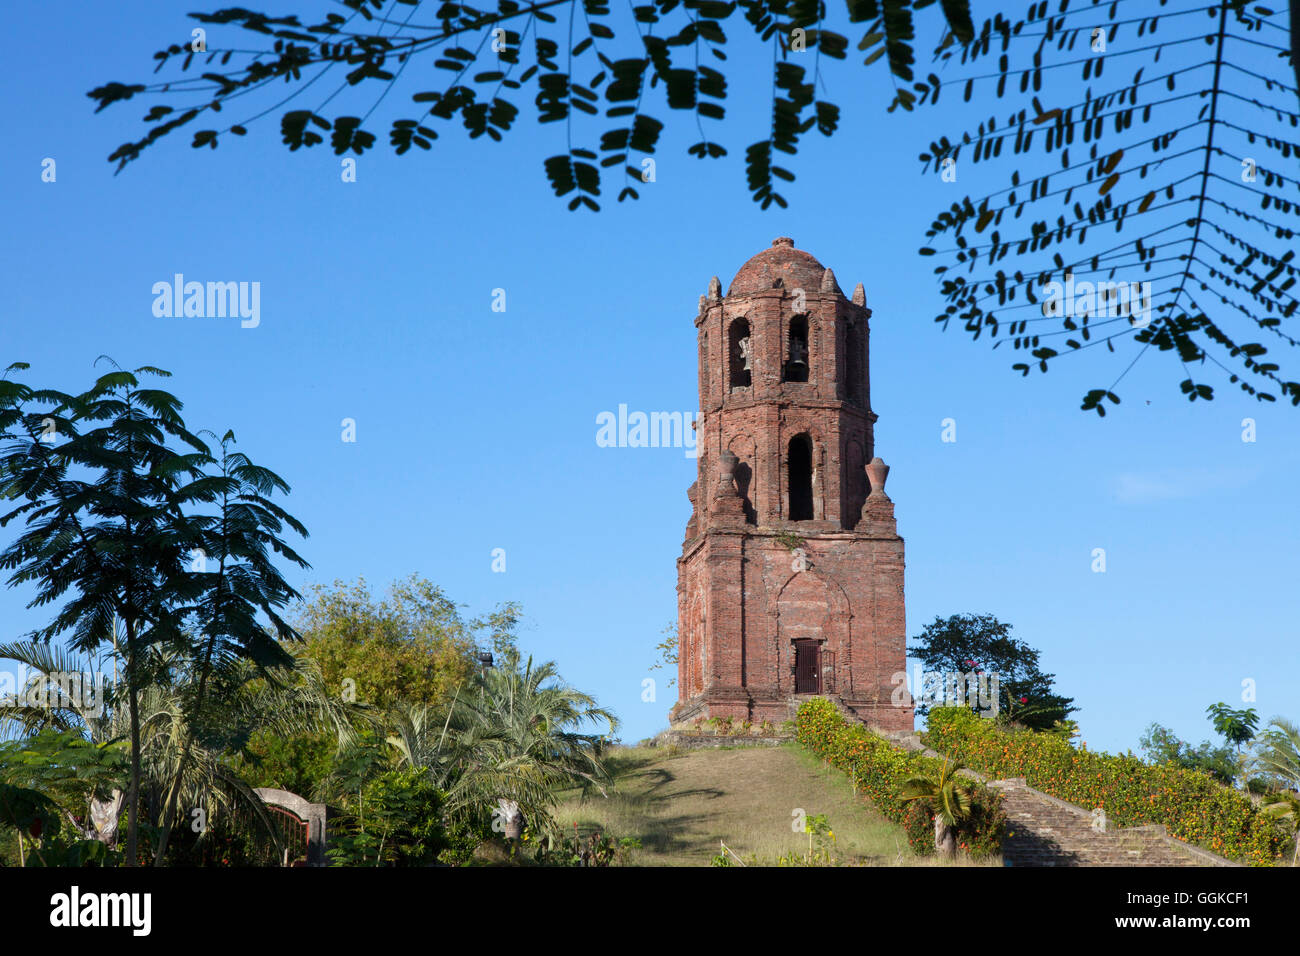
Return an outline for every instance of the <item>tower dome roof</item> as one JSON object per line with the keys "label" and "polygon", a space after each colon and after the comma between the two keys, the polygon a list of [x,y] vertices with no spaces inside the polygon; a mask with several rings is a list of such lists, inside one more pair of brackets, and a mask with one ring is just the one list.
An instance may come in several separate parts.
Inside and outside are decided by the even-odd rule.
{"label": "tower dome roof", "polygon": [[771,247],[760,252],[748,260],[739,270],[733,280],[728,291],[728,296],[749,294],[774,288],[779,279],[787,292],[800,287],[810,292],[820,291],[825,268],[815,257],[804,251],[795,249],[793,239],[786,237],[780,237],[774,240]]}

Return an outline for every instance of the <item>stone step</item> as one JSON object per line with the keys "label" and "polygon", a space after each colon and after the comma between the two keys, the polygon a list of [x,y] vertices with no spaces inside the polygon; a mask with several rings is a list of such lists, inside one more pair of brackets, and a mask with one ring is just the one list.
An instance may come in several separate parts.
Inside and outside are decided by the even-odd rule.
{"label": "stone step", "polygon": [[[1004,810],[1008,819],[1008,833],[1001,851],[1007,866],[1236,866],[1241,865],[1170,837],[1163,825],[1101,830],[1094,828],[1092,813],[1029,787],[1023,778],[992,781],[974,771],[962,770],[961,775],[984,782],[1002,793]],[[848,719],[856,721],[904,749],[943,759],[943,755],[925,748],[916,733],[887,732],[875,727],[840,702],[835,700],[836,708]]]}
{"label": "stone step", "polygon": [[1167,837],[1162,826],[1099,830],[1095,827],[1091,814],[1030,788],[1021,779],[991,782],[1003,795],[1009,834],[1003,845],[1003,861],[1010,866],[1179,866],[1232,865],[1230,861],[1184,847]]}

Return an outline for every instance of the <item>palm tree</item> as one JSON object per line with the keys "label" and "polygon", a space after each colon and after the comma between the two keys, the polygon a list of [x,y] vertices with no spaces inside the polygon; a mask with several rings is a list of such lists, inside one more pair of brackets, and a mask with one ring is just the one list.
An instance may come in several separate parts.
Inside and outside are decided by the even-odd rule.
{"label": "palm tree", "polygon": [[1283,821],[1290,826],[1293,831],[1292,835],[1295,846],[1292,865],[1300,865],[1300,797],[1290,792],[1282,792],[1265,795],[1263,799],[1264,812]]}
{"label": "palm tree", "polygon": [[[357,725],[368,719],[364,706],[346,703],[330,692],[316,664],[304,656],[292,657],[289,668],[263,669],[240,657],[208,663],[208,679],[214,685],[200,723],[191,704],[204,661],[178,651],[155,647],[149,649],[149,668],[155,679],[137,690],[142,791],[151,825],[159,824],[174,793],[177,805],[202,811],[209,824],[222,814],[242,807],[274,833],[260,800],[230,766],[229,758],[255,729],[283,736],[327,730],[335,734],[341,748],[351,741]],[[0,643],[0,657],[20,662],[34,672],[32,687],[46,689],[50,707],[19,701],[7,711],[7,723],[22,737],[47,729],[76,730],[96,745],[121,741],[129,735],[128,716],[120,687],[104,695],[102,709],[63,693],[58,675],[79,670],[76,660],[64,652],[38,642]],[[90,819],[105,818],[104,834],[114,832],[123,794],[116,790],[106,799],[103,794],[91,794]]]}
{"label": "palm tree", "polygon": [[[79,731],[93,744],[104,747],[119,743],[122,735],[113,732],[108,695],[113,693],[113,685],[104,686],[101,675],[80,658],[60,648],[33,641],[21,641],[14,643],[0,643],[0,659],[15,660],[33,673],[12,698],[0,698],[0,739],[26,739],[47,729],[57,731]],[[87,822],[83,827],[66,808],[65,813],[86,838],[99,840],[110,845],[116,843],[118,819],[125,797],[121,787],[101,781],[88,789]],[[69,681],[69,675],[77,675],[74,681]]]}
{"label": "palm tree", "polygon": [[263,669],[241,658],[209,665],[209,679],[215,685],[200,719],[189,707],[203,661],[179,656],[168,670],[172,679],[151,684],[141,697],[142,751],[149,794],[155,799],[160,823],[168,805],[206,809],[209,821],[219,812],[241,804],[261,814],[261,803],[228,763],[255,730],[286,738],[323,731],[333,732],[341,749],[352,740],[355,725],[365,720],[363,709],[332,694],[312,661],[294,657],[289,668]]}
{"label": "palm tree", "polygon": [[1291,789],[1300,791],[1300,725],[1280,717],[1274,717],[1255,740],[1255,754],[1251,762],[1255,768],[1284,780]]}
{"label": "palm tree", "polygon": [[1266,812],[1290,824],[1294,831],[1295,849],[1293,864],[1300,863],[1300,800],[1294,791],[1300,791],[1300,727],[1296,723],[1276,716],[1255,739],[1255,753],[1250,763],[1254,768],[1283,782],[1293,792],[1282,792],[1266,795],[1263,801]]}
{"label": "palm tree", "polygon": [[[495,828],[511,840],[520,837],[525,819],[540,831],[550,829],[550,811],[558,791],[576,786],[604,793],[603,784],[610,778],[601,757],[605,742],[618,726],[617,718],[589,696],[564,683],[553,662],[535,665],[531,657],[522,664],[517,651],[505,650],[499,665],[489,669],[467,693],[458,690],[449,711],[438,719],[425,705],[404,708],[393,715],[394,733],[388,738],[403,764],[428,770],[435,784],[448,793],[448,812],[463,819],[493,814]],[[583,733],[584,726],[605,723],[605,733]]]}
{"label": "palm tree", "polygon": [[972,804],[970,783],[957,775],[963,769],[960,764],[946,760],[937,776],[923,774],[914,776],[904,782],[899,793],[904,802],[923,799],[928,801],[934,813],[935,843],[936,850],[941,856],[950,857],[955,856],[956,844],[956,832],[960,824],[969,816]]}

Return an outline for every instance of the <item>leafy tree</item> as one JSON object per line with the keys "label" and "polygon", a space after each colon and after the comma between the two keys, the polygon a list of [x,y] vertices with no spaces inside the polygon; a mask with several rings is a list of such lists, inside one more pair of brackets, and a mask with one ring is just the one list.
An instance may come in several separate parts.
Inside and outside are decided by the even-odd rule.
{"label": "leafy tree", "polygon": [[1240,756],[1242,746],[1254,737],[1258,721],[1258,716],[1253,708],[1234,710],[1221,702],[1208,706],[1206,712],[1211,718],[1215,730],[1231,745],[1235,746],[1237,752]]}
{"label": "leafy tree", "polygon": [[[0,498],[21,503],[0,517],[0,528],[21,517],[27,530],[0,554],[0,569],[12,570],[8,585],[35,584],[39,590],[29,607],[67,599],[53,621],[34,636],[45,643],[71,630],[71,647],[90,655],[104,643],[116,616],[125,626],[123,645],[131,751],[127,861],[137,862],[140,761],[139,694],[149,681],[145,649],[150,644],[180,644],[185,604],[196,592],[184,575],[185,535],[178,532],[181,506],[190,496],[208,449],[181,421],[179,399],[160,390],[141,387],[137,374],[166,375],[160,370],[145,367],[134,373],[117,370],[100,377],[89,390],[76,396],[50,390],[36,391],[6,381],[0,395],[0,434],[11,441],[0,461]],[[191,449],[183,454],[169,447],[168,440],[177,440]]]}
{"label": "leafy tree", "polygon": [[[142,386],[140,376],[167,377],[166,371],[147,366],[130,372],[115,368],[79,395],[31,388],[0,379],[0,435],[11,442],[0,457],[0,498],[20,504],[0,517],[0,528],[21,517],[26,530],[0,554],[0,568],[13,571],[8,585],[35,584],[38,592],[29,607],[64,601],[52,622],[32,635],[45,644],[70,631],[70,648],[91,656],[107,643],[122,660],[130,743],[127,862],[135,866],[137,855],[142,752],[140,698],[164,667],[181,657],[196,668],[194,681],[177,684],[187,695],[180,703],[190,726],[200,725],[212,668],[237,659],[284,666],[290,658],[280,643],[298,638],[276,611],[297,596],[275,569],[269,553],[306,565],[278,536],[285,525],[302,534],[303,527],[269,499],[272,494],[289,490],[281,479],[232,450],[233,434],[223,436],[219,461],[181,419],[181,401],[165,391]],[[178,795],[166,795],[157,862],[162,861]],[[175,779],[183,779],[190,751],[182,749]],[[271,635],[257,622],[258,611],[271,622]],[[217,464],[218,475],[204,471]]]}
{"label": "leafy tree", "polygon": [[[297,640],[300,636],[281,618],[279,610],[300,596],[283,577],[272,560],[272,552],[302,568],[310,567],[280,536],[285,526],[306,538],[307,529],[271,499],[274,493],[287,494],[290,487],[277,475],[234,450],[235,437],[229,430],[220,440],[219,474],[201,478],[203,500],[215,503],[215,513],[188,516],[188,539],[196,558],[191,569],[201,589],[190,615],[199,632],[196,667],[198,679],[178,685],[186,694],[183,703],[187,725],[201,729],[209,685],[215,674],[240,670],[230,666],[246,660],[261,668],[290,666],[292,659],[279,642]],[[155,862],[160,865],[164,859],[195,734],[187,736],[172,789],[167,798]],[[272,623],[273,631],[265,629],[259,621],[259,611]],[[212,554],[214,567],[207,568],[207,556]]]}
{"label": "leafy tree", "polygon": [[[1010,636],[1012,625],[1000,622],[994,615],[966,613],[935,619],[914,638],[918,643],[908,649],[909,655],[919,659],[927,671],[962,673],[978,672],[999,675],[999,719],[1016,722],[1035,730],[1052,730],[1058,721],[1064,723],[1069,714],[1076,711],[1072,699],[1054,692],[1054,675],[1041,672],[1038,665],[1039,652],[1024,642]],[[928,707],[917,706],[918,715],[926,714]]]}
{"label": "leafy tree", "polygon": [[[261,50],[209,47],[189,37],[156,53],[157,69],[176,67],[177,76],[153,84],[109,82],[89,92],[98,109],[145,94],[166,100],[181,92],[202,94],[202,102],[179,111],[161,102],[148,112],[149,133],[116,149],[109,158],[121,169],[162,137],[204,119],[218,120],[226,105],[272,84],[291,86],[290,101],[311,84],[302,74],[334,74],[336,96],[350,87],[375,93],[374,107],[412,62],[431,62],[448,80],[412,94],[412,115],[392,120],[388,141],[397,154],[431,149],[442,125],[459,119],[471,139],[485,135],[498,142],[515,127],[522,99],[533,99],[539,123],[564,122],[571,147],[544,160],[544,171],[558,197],[573,195],[568,208],[599,209],[603,169],[622,167],[619,201],[638,198],[643,176],[632,155],[654,155],[664,125],[661,109],[689,112],[699,136],[687,154],[706,160],[729,154],[717,137],[728,99],[726,26],[743,16],[756,49],[772,55],[770,119],[746,152],[746,169],[753,198],[764,207],[787,205],[775,182],[793,180],[795,174],[776,163],[778,153],[795,154],[801,136],[812,128],[829,137],[839,126],[839,107],[815,94],[833,60],[846,61],[848,37],[829,28],[824,4],[795,0],[664,0],[612,10],[607,0],[498,1],[494,11],[449,4],[438,9],[437,25],[410,23],[415,10],[403,13],[404,0],[343,0],[352,13],[306,23],[296,15],[274,17],[240,8],[190,15],[204,28],[237,27],[272,45]],[[849,0],[846,21],[863,26],[862,48],[874,47],[868,64],[888,53],[887,65],[895,77],[912,85],[896,91],[893,105],[908,109],[938,94],[938,76],[914,83],[912,8],[930,6],[927,0]],[[320,145],[327,134],[334,152],[362,154],[376,144],[376,134],[366,126],[372,110],[356,103],[365,114],[327,118],[317,109],[287,109],[280,114],[280,136],[290,151]],[[947,0],[933,18],[937,29],[951,28],[965,43],[975,39],[968,0]],[[245,136],[260,117],[241,111],[239,120],[195,132],[192,146],[216,148],[226,135]],[[600,115],[610,122],[600,132],[575,128],[575,119]],[[191,67],[210,67],[199,76],[186,76]],[[576,144],[588,135],[592,146]]]}
{"label": "leafy tree", "polygon": [[414,575],[392,584],[386,598],[374,599],[363,579],[349,585],[336,581],[332,587],[317,586],[304,606],[297,625],[306,638],[306,652],[318,662],[327,685],[383,712],[401,703],[420,703],[441,709],[449,704],[457,687],[463,685],[478,669],[475,653],[477,630],[487,628],[492,645],[500,651],[511,645],[518,607],[508,604],[483,621],[464,622],[454,602],[429,581]]}
{"label": "leafy tree", "polygon": [[[963,96],[1013,100],[1004,118],[977,108],[978,126],[937,136],[920,158],[932,174],[964,164],[992,166],[1005,185],[982,195],[961,197],[936,214],[920,253],[937,259],[935,271],[947,307],[934,319],[944,328],[958,321],[970,335],[1025,353],[1012,367],[1025,376],[1101,346],[1119,355],[1117,373],[1084,395],[1081,407],[1105,415],[1105,402],[1119,403],[1116,387],[1148,351],[1168,352],[1181,369],[1180,392],[1190,401],[1213,398],[1214,388],[1198,371],[1207,367],[1257,400],[1300,402],[1300,383],[1284,377],[1268,346],[1295,347],[1300,341],[1282,327],[1296,313],[1294,233],[1299,181],[1290,176],[1296,101],[1300,19],[1292,9],[1290,46],[1275,10],[1243,0],[1222,0],[1207,5],[1160,3],[1157,11],[1118,4],[1078,4],[1072,10],[1031,3],[1025,20],[999,23],[959,53],[975,74],[965,78]],[[1147,282],[1149,294],[1138,306],[1121,301],[1115,283]],[[1068,307],[1053,281],[1078,290]]]}
{"label": "leafy tree", "polygon": [[1216,731],[1236,748],[1236,757],[1243,788],[1247,788],[1248,784],[1242,748],[1254,735],[1258,720],[1256,712],[1252,709],[1234,710],[1221,702],[1207,707],[1207,713],[1211,718]]}
{"label": "leafy tree", "polygon": [[305,795],[314,794],[330,772],[337,749],[336,740],[327,732],[304,733],[287,736],[268,730],[255,730],[241,752],[232,759],[232,766],[236,773],[253,788],[268,787]]}
{"label": "leafy tree", "polygon": [[[320,668],[323,682],[337,696],[369,707],[374,725],[383,724],[391,710],[400,713],[414,703],[444,712],[458,688],[471,681],[479,666],[473,651],[481,643],[499,654],[513,646],[519,614],[518,604],[506,603],[481,618],[465,622],[456,604],[427,579],[412,575],[391,585],[385,597],[375,598],[364,580],[315,587],[297,612],[296,627],[305,635],[304,654]],[[304,794],[332,795],[327,782],[333,772],[337,745],[332,733],[319,732],[288,736],[258,730],[246,743],[235,766],[247,780]]]}
{"label": "leafy tree", "polygon": [[1182,740],[1170,729],[1153,722],[1145,731],[1139,741],[1139,746],[1148,761],[1153,764],[1171,764],[1178,767],[1204,771],[1225,785],[1231,785],[1238,769],[1232,749],[1205,741],[1196,747]]}
{"label": "leafy tree", "polygon": [[[521,616],[521,605],[517,602],[504,602],[491,612],[470,622],[470,628],[475,633],[478,643],[489,648],[495,656],[508,656],[517,650],[517,630]],[[485,642],[482,632],[487,632]]]}
{"label": "leafy tree", "polygon": [[[763,208],[788,205],[777,186],[795,179],[790,160],[810,129],[830,137],[840,128],[839,106],[820,95],[857,31],[865,66],[888,71],[889,111],[935,103],[944,86],[959,88],[978,120],[977,128],[936,135],[919,156],[922,171],[955,182],[957,164],[992,164],[1005,170],[1006,187],[946,203],[931,219],[921,255],[934,256],[944,308],[935,321],[1026,354],[1015,371],[1046,370],[1066,355],[1125,345],[1118,375],[1085,393],[1081,407],[1103,415],[1122,378],[1152,348],[1173,354],[1184,372],[1178,387],[1189,400],[1213,398],[1214,387],[1191,370],[1209,363],[1257,400],[1300,399],[1300,383],[1284,378],[1263,341],[1293,348],[1300,340],[1281,328],[1295,314],[1293,242],[1299,180],[1287,175],[1300,85],[1300,16],[1239,0],[1131,11],[1119,4],[1028,2],[1018,20],[1003,4],[977,26],[968,0],[847,0],[842,11],[816,0],[659,0],[622,9],[601,0],[497,0],[494,10],[444,3],[433,23],[411,22],[419,5],[411,0],[341,0],[344,11],[306,20],[236,8],[190,15],[205,30],[240,29],[263,45],[233,38],[222,46],[188,35],[154,53],[156,72],[169,71],[153,83],[108,82],[88,92],[98,109],[148,95],[147,133],[110,153],[119,170],[172,131],[196,127],[191,146],[212,148],[279,113],[279,136],[291,152],[328,143],[336,154],[361,154],[377,145],[376,111],[389,92],[420,73],[406,67],[430,62],[447,80],[409,95],[415,110],[389,121],[388,142],[398,154],[431,149],[445,124],[459,121],[469,136],[503,141],[531,98],[539,122],[565,124],[567,149],[542,161],[546,178],[571,209],[599,209],[604,169],[622,177],[618,200],[637,199],[665,128],[665,110],[686,112],[697,135],[687,154],[706,160],[729,155],[721,123],[730,93],[749,90],[771,104],[764,127],[744,151],[748,189]],[[1043,287],[1068,277],[1090,282],[1152,282],[1142,317],[1117,302],[1051,311],[1043,309]],[[768,82],[727,81],[729,27],[761,58]],[[936,72],[918,75],[917,46],[931,50]],[[324,78],[321,98],[305,104],[289,103]],[[1004,120],[984,109],[1010,100]],[[862,67],[846,77],[857,88]]]}

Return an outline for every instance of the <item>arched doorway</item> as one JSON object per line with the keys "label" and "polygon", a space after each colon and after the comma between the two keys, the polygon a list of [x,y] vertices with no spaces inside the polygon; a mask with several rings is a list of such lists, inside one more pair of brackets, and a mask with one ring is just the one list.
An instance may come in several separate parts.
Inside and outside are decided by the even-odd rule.
{"label": "arched doorway", "polygon": [[814,516],[813,473],[813,450],[811,438],[807,433],[801,433],[790,440],[787,457],[789,508],[789,520],[794,521],[812,520]]}
{"label": "arched doorway", "polygon": [[795,575],[783,590],[777,602],[778,624],[783,653],[787,654],[788,670],[795,694],[832,692],[823,679],[823,671],[827,656],[832,597],[825,583],[813,572],[806,571]]}

